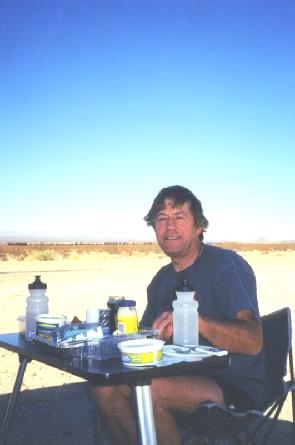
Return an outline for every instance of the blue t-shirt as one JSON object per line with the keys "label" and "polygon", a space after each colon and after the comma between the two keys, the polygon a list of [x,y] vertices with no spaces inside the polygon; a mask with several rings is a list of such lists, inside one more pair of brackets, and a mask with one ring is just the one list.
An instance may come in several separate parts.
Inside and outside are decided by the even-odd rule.
{"label": "blue t-shirt", "polygon": [[[141,321],[143,326],[151,326],[155,318],[165,311],[172,311],[172,302],[176,298],[175,289],[180,283],[182,278],[186,277],[196,292],[200,313],[219,320],[234,320],[238,312],[242,310],[252,310],[256,320],[260,320],[256,289],[256,280],[252,268],[243,258],[233,251],[205,244],[202,254],[189,268],[176,273],[171,263],[161,268],[151,282],[147,289],[148,302]],[[257,355],[232,354],[231,364],[229,368],[211,373],[210,376],[227,381],[241,388],[255,404],[258,408],[263,404],[268,391],[268,384],[264,369],[264,350]],[[200,336],[200,344],[211,344]]]}

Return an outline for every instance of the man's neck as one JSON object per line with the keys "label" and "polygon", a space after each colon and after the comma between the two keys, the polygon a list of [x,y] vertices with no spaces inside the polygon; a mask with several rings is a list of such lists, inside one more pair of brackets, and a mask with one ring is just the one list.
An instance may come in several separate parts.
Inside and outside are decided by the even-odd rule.
{"label": "man's neck", "polygon": [[198,249],[185,257],[178,257],[180,256],[175,257],[171,257],[172,266],[176,272],[179,272],[189,267],[199,258],[203,251],[204,246],[202,242],[198,245]]}

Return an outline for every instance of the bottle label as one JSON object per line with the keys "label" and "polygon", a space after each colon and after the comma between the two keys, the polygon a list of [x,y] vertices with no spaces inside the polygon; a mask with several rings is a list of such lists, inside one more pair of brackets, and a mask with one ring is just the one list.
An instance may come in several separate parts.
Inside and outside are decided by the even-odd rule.
{"label": "bottle label", "polygon": [[121,333],[125,334],[134,333],[138,331],[137,321],[137,317],[131,317],[128,319],[122,320],[118,320],[117,324],[117,328]]}
{"label": "bottle label", "polygon": [[36,324],[36,335],[50,341],[56,341],[57,336],[56,335],[56,331],[59,326],[59,323],[49,323],[37,321]]}
{"label": "bottle label", "polygon": [[138,331],[138,321],[136,311],[120,311],[119,309],[117,316],[117,329],[123,334],[125,334],[134,333]]}

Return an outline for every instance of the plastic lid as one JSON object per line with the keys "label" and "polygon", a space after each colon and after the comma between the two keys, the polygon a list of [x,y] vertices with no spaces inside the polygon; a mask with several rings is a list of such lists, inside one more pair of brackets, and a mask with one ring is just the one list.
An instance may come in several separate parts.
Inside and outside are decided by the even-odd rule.
{"label": "plastic lid", "polygon": [[42,282],[40,278],[41,277],[40,275],[36,275],[35,277],[35,281],[34,282],[29,284],[28,287],[28,289],[45,289],[47,288],[47,284]]}
{"label": "plastic lid", "polygon": [[129,307],[136,306],[136,301],[134,300],[121,300],[123,301],[119,301],[118,304],[119,307]]}
{"label": "plastic lid", "polygon": [[176,292],[193,292],[194,290],[188,283],[188,282],[187,278],[182,278],[180,285],[177,287],[176,288]]}

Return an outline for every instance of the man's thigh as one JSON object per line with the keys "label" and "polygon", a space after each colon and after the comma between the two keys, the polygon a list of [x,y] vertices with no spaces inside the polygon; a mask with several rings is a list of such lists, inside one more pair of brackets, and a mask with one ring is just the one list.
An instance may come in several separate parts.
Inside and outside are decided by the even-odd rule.
{"label": "man's thigh", "polygon": [[179,376],[181,377],[161,378],[157,378],[152,381],[152,394],[154,407],[160,406],[161,408],[186,412],[194,411],[203,401],[210,401],[222,404],[225,404],[224,396],[221,387],[213,380],[204,376]]}

